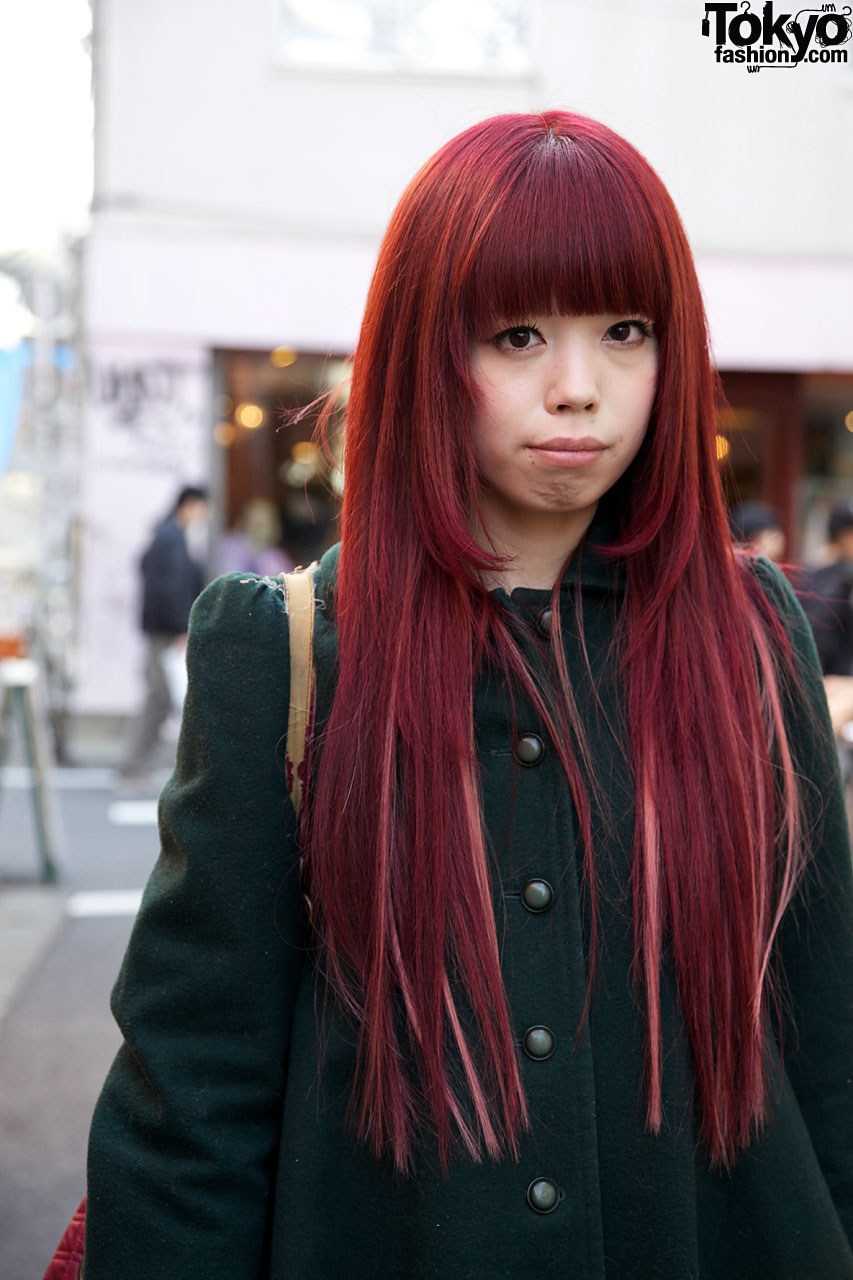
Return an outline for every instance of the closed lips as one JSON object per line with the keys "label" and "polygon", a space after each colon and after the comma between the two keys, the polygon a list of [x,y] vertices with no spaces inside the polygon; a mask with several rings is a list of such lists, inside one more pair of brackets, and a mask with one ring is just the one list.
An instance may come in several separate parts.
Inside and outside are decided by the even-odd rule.
{"label": "closed lips", "polygon": [[598,439],[589,437],[579,438],[558,438],[535,444],[529,447],[552,451],[583,452],[603,450],[606,446]]}

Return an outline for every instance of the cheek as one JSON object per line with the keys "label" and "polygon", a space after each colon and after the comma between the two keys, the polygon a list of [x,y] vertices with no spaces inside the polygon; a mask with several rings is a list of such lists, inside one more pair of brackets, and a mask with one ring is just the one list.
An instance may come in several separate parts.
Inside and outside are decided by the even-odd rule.
{"label": "cheek", "polygon": [[637,448],[641,444],[646,432],[654,404],[656,391],[656,374],[654,371],[634,388],[633,395],[632,434],[635,438]]}
{"label": "cheek", "polygon": [[657,382],[657,369],[649,377],[646,389],[645,412],[646,423],[651,414],[656,396]]}
{"label": "cheek", "polygon": [[619,411],[623,429],[622,439],[618,457],[618,475],[623,474],[634,460],[642,445],[646,435],[655,399],[656,379],[653,373],[640,379],[634,379],[631,384],[624,387]]}
{"label": "cheek", "polygon": [[488,477],[494,469],[494,462],[492,434],[486,412],[485,407],[481,407],[474,419],[471,430],[471,441],[473,457],[477,470],[481,477]]}
{"label": "cheek", "polygon": [[480,463],[488,440],[491,434],[492,398],[489,393],[489,385],[475,364],[471,372],[476,391],[476,399],[471,418],[470,435],[472,449],[476,462]]}
{"label": "cheek", "polygon": [[506,408],[499,395],[481,388],[480,404],[474,416],[471,433],[473,453],[478,466],[484,469],[498,465],[505,446],[504,440]]}

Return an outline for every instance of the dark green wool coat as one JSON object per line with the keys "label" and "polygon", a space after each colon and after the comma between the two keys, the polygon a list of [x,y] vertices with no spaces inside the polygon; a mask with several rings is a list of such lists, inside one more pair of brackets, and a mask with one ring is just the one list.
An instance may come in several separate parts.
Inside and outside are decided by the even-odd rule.
{"label": "dark green wool coat", "polygon": [[[728,1175],[711,1171],[691,1118],[691,1066],[671,973],[664,972],[664,1132],[655,1137],[644,1129],[643,1018],[631,987],[632,933],[628,880],[633,828],[632,783],[616,734],[623,720],[618,686],[606,652],[625,577],[588,548],[582,560],[582,608],[590,660],[608,721],[596,712],[578,643],[574,606],[577,575],[561,587],[566,656],[613,821],[596,827],[603,946],[591,1014],[577,1039],[586,985],[586,949],[576,851],[577,821],[567,784],[541,725],[521,698],[517,733],[510,726],[505,688],[484,676],[474,690],[477,738],[505,978],[532,1118],[519,1161],[474,1166],[461,1155],[445,1180],[426,1151],[415,1179],[401,1180],[355,1141],[344,1120],[353,1070],[355,1032],[334,1014],[327,1016],[323,1072],[318,1078],[317,980],[305,943],[292,811],[284,778],[282,736],[288,721],[288,632],[283,592],[272,580],[231,574],[208,587],[194,607],[188,642],[189,687],[175,773],[161,796],[162,855],[151,877],[113,998],[124,1041],[97,1105],[91,1132],[85,1280],[298,1280],[560,1278],[586,1280],[853,1280],[853,1095],[853,894],[847,827],[819,670],[807,624],[783,576],[765,560],[755,570],[794,638],[819,728],[802,707],[791,712],[794,737],[820,811],[813,864],[778,944],[790,991],[782,1081],[762,1135]],[[330,550],[317,570],[319,721],[328,714],[336,645],[333,584],[338,548]],[[525,625],[532,655],[548,591],[519,589],[494,593]],[[558,1199],[550,1212],[538,1212],[527,1202],[530,1185],[551,1179]],[[514,743],[527,732],[544,740],[540,758],[518,763]]]}

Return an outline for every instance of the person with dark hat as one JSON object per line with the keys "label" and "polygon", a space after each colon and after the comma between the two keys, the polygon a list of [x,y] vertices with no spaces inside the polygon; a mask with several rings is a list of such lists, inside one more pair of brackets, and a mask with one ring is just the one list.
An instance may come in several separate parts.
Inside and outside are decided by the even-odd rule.
{"label": "person with dark hat", "polygon": [[785,554],[786,538],[781,526],[781,520],[777,511],[766,503],[752,499],[738,503],[729,513],[729,522],[733,540],[747,545],[775,562],[782,560]]}

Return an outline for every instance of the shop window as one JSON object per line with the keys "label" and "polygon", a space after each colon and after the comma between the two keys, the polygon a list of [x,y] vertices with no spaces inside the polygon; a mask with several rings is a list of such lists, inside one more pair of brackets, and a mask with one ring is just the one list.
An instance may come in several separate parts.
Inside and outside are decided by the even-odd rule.
{"label": "shop window", "polygon": [[471,74],[524,74],[529,68],[526,15],[529,7],[521,0],[424,0],[279,0],[277,42],[281,58],[290,65],[316,69],[342,69],[388,72],[429,72]]}

